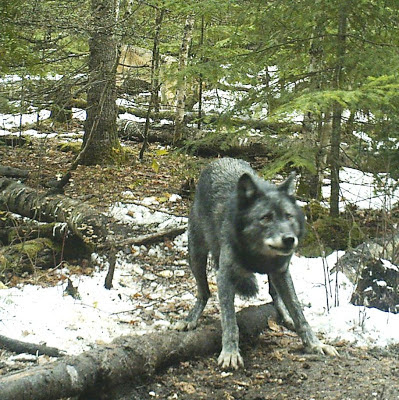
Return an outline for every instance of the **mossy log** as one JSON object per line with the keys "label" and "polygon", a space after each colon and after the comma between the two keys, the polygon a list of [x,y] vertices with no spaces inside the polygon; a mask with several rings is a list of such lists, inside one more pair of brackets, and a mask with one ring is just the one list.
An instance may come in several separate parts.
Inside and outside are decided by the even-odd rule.
{"label": "mossy log", "polygon": [[20,183],[4,178],[0,178],[0,210],[10,211],[38,221],[52,222],[54,221],[67,223],[69,228],[74,234],[80,238],[89,246],[94,247],[99,244],[104,242],[107,237],[109,218],[94,209],[88,205],[60,194],[55,194],[41,193]]}
{"label": "mossy log", "polygon": [[[53,363],[35,367],[21,372],[11,373],[0,378],[0,399],[5,400],[27,400],[33,399],[38,400],[55,399],[76,396],[83,394],[100,400],[110,389],[127,381],[154,374],[163,368],[178,362],[200,356],[207,356],[221,350],[221,329],[219,321],[211,325],[189,332],[180,332],[174,331],[153,333],[143,336],[126,336],[115,339],[111,344],[99,346],[95,349],[74,357],[65,357]],[[277,312],[272,304],[249,307],[237,313],[237,319],[240,329],[240,340],[245,341],[258,335],[269,327],[269,319],[277,319]]]}
{"label": "mossy log", "polygon": [[32,220],[25,220],[22,222],[12,219],[12,225],[4,227],[0,230],[0,239],[4,244],[8,245],[35,239],[40,237],[43,238],[43,237],[58,241],[63,241],[69,232],[66,224],[57,222],[40,224]]}
{"label": "mossy log", "polygon": [[38,239],[31,240],[21,243],[0,248],[0,273],[10,272],[19,275],[25,272],[32,273],[34,272],[35,268],[45,269],[53,267],[60,261],[61,250],[61,246],[47,238],[36,238]]}

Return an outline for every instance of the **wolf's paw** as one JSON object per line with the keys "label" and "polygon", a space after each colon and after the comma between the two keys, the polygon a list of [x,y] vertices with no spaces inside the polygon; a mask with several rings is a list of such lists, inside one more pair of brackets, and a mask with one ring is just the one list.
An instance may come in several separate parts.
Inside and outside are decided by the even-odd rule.
{"label": "wolf's paw", "polygon": [[329,345],[320,342],[315,344],[308,346],[305,348],[306,352],[316,354],[318,353],[324,355],[332,356],[336,356],[340,357],[338,352],[333,346]]}
{"label": "wolf's paw", "polygon": [[282,325],[288,329],[295,332],[295,326],[293,321],[291,317],[287,316],[283,316],[285,317],[282,317]]}
{"label": "wolf's paw", "polygon": [[244,367],[244,363],[242,358],[238,350],[229,352],[227,351],[222,350],[222,351],[218,358],[218,363],[221,368],[225,370],[228,369],[232,369],[236,370],[240,367]]}
{"label": "wolf's paw", "polygon": [[197,323],[192,321],[191,322],[186,320],[181,320],[172,325],[172,329],[179,331],[187,331],[195,329],[197,325]]}

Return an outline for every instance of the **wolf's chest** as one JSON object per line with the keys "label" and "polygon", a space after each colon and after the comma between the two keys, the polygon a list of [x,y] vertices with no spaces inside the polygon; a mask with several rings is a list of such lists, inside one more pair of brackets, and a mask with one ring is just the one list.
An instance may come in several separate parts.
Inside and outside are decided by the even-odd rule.
{"label": "wolf's chest", "polygon": [[239,255],[239,261],[241,268],[250,272],[262,274],[267,274],[275,272],[283,272],[287,268],[289,264],[290,256],[286,257],[273,257],[257,256],[257,257],[246,255]]}

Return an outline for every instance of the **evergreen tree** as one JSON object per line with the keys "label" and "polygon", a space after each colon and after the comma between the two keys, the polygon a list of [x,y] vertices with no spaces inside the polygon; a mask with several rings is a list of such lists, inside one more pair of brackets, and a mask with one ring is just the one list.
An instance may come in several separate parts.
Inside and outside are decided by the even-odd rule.
{"label": "evergreen tree", "polygon": [[87,96],[87,116],[80,163],[93,165],[98,164],[114,163],[121,151],[116,126],[117,111],[116,104],[116,81],[117,55],[117,43],[115,35],[116,17],[115,0],[92,0],[92,25],[91,38],[89,44],[90,49],[89,66],[89,86]]}

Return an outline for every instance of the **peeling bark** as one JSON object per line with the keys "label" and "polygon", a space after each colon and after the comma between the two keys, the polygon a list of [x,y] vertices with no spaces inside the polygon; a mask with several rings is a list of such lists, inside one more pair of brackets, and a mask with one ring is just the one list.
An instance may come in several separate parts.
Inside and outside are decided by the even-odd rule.
{"label": "peeling bark", "polygon": [[89,246],[94,246],[104,241],[107,235],[107,227],[109,219],[81,201],[75,200],[59,194],[50,195],[45,193],[41,193],[20,183],[4,178],[0,178],[0,210],[4,210],[14,212],[26,217],[40,221],[52,222],[54,221],[67,223],[70,230],[81,239]]}

